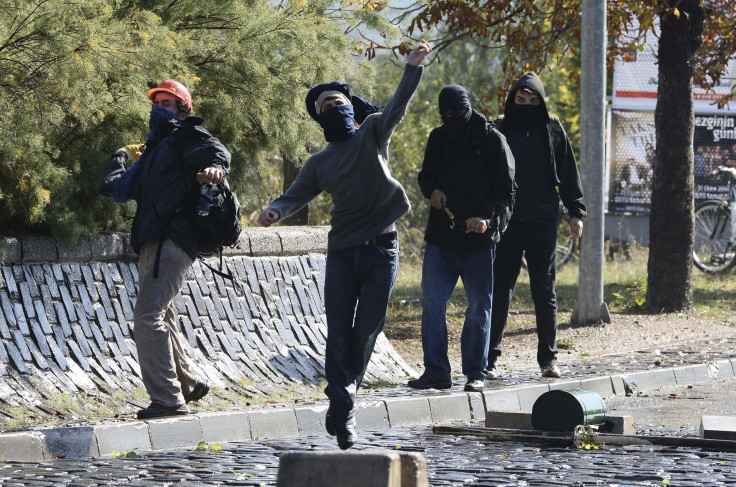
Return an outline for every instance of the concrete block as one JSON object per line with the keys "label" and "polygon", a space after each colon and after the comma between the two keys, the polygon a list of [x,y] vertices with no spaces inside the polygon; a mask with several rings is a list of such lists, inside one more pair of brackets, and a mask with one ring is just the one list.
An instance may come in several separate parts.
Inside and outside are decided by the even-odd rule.
{"label": "concrete block", "polygon": [[711,374],[710,370],[706,364],[692,364],[693,378],[693,383],[699,383],[708,382],[714,379],[715,374]]}
{"label": "concrete block", "polygon": [[356,427],[358,431],[368,429],[387,429],[390,427],[387,410],[383,401],[372,401],[368,402],[362,401],[358,401],[356,409]]}
{"label": "concrete block", "polygon": [[599,426],[599,432],[628,435],[636,435],[636,430],[633,417],[628,415],[624,416],[607,416],[604,424]]}
{"label": "concrete block", "polygon": [[485,427],[492,428],[497,428],[518,429],[529,430],[533,429],[531,419],[531,412],[511,411],[487,411],[485,419]]}
{"label": "concrete block", "polygon": [[682,386],[690,385],[694,383],[695,377],[694,370],[692,366],[685,366],[683,367],[674,368],[673,370],[677,384],[677,385]]}
{"label": "concrete block", "polygon": [[120,234],[102,234],[97,240],[90,242],[91,260],[96,261],[107,261],[120,260],[126,258],[124,237]]}
{"label": "concrete block", "polygon": [[734,371],[730,360],[724,359],[707,365],[715,367],[715,379],[724,379],[734,377]]}
{"label": "concrete block", "polygon": [[180,418],[174,418],[160,419],[148,421],[152,447],[155,450],[190,447],[196,446],[202,439],[202,433],[199,418],[194,416],[187,416]]}
{"label": "concrete block", "polygon": [[610,377],[613,387],[614,395],[625,395],[625,387],[623,377],[619,375],[615,376]]}
{"label": "concrete block", "polygon": [[673,370],[670,367],[665,369],[654,369],[652,372],[659,388],[674,386],[677,384]]}
{"label": "concrete block", "polygon": [[401,470],[401,487],[429,487],[426,461],[421,453],[409,452],[400,452]]}
{"label": "concrete block", "polygon": [[659,387],[656,381],[654,373],[650,371],[645,371],[626,375],[622,377],[627,385],[628,384],[630,389],[642,392],[653,390]]}
{"label": "concrete block", "polygon": [[328,407],[327,405],[317,405],[319,406],[299,407],[294,409],[296,416],[299,434],[301,435],[320,434],[324,434],[326,430],[325,427],[325,418]]}
{"label": "concrete block", "polygon": [[93,427],[70,427],[68,428],[57,428],[39,431],[43,438],[44,457],[47,459],[60,458],[84,458],[97,457],[100,455]]}
{"label": "concrete block", "polygon": [[602,377],[580,380],[580,386],[581,388],[593,391],[599,394],[603,398],[611,397],[615,394],[612,382],[610,377],[606,376]]}
{"label": "concrete block", "polygon": [[0,461],[35,462],[40,462],[44,461],[44,455],[43,438],[39,432],[4,433],[0,435]]}
{"label": "concrete block", "polygon": [[67,246],[59,244],[57,248],[59,261],[86,262],[90,261],[92,254],[90,240],[85,239],[75,245]]}
{"label": "concrete block", "polygon": [[385,404],[387,409],[389,421],[391,427],[397,427],[411,425],[427,425],[432,423],[432,417],[428,397],[408,397],[397,399],[386,399]]}
{"label": "concrete block", "polygon": [[22,251],[22,262],[56,262],[58,259],[57,246],[55,240],[49,237],[25,237],[21,239]]}
{"label": "concrete block", "polygon": [[447,394],[449,395],[428,396],[433,424],[457,420],[467,420],[471,419],[470,407],[466,394]]}
{"label": "concrete block", "polygon": [[476,420],[483,420],[485,417],[485,409],[484,402],[482,394],[474,393],[468,393],[467,395],[469,402],[471,414],[471,419]]}
{"label": "concrete block", "polygon": [[700,433],[700,438],[736,441],[736,416],[701,416]]}
{"label": "concrete block", "polygon": [[209,443],[243,441],[251,439],[251,434],[248,413],[244,412],[220,412],[209,414],[210,413],[198,414],[202,433],[202,440]]}
{"label": "concrete block", "polygon": [[566,380],[564,381],[559,381],[551,382],[548,386],[550,390],[564,390],[576,388],[581,388],[581,380]]}
{"label": "concrete block", "polygon": [[250,241],[251,255],[254,256],[278,256],[282,254],[282,246],[280,236],[274,228],[248,228],[246,230]]}
{"label": "concrete block", "polygon": [[100,456],[111,456],[115,450],[120,453],[131,451],[139,453],[152,451],[152,447],[148,424],[140,421],[115,424],[100,425],[94,427],[94,433],[96,438]]}
{"label": "concrete block", "polygon": [[7,264],[12,264],[21,262],[22,258],[22,249],[21,242],[16,238],[7,237],[3,238],[0,238],[0,262]]}
{"label": "concrete block", "polygon": [[223,250],[223,256],[234,256],[251,255],[251,249],[250,238],[247,232],[242,232],[235,246],[231,247],[225,247]]}
{"label": "concrete block", "polygon": [[251,436],[254,440],[264,438],[275,438],[291,436],[297,436],[299,432],[296,415],[294,409],[288,408],[282,409],[271,409],[249,412],[249,416],[251,429]]}
{"label": "concrete block", "polygon": [[531,411],[534,404],[538,397],[544,393],[549,391],[549,385],[545,384],[541,384],[533,386],[518,388],[517,391],[519,398],[520,410],[525,411]]}
{"label": "concrete block", "polygon": [[323,227],[306,227],[302,226],[292,227],[278,227],[278,232],[281,238],[281,242],[283,250],[283,255],[306,255],[312,252],[319,252],[326,253],[327,249],[327,228]]}
{"label": "concrete block", "polygon": [[304,452],[290,451],[281,454],[279,461],[277,487],[323,487],[329,485],[359,487],[403,487],[402,480],[402,462],[398,453],[389,451],[363,451],[337,452],[333,450]]}
{"label": "concrete block", "polygon": [[501,389],[497,390],[484,391],[483,395],[486,411],[497,410],[517,411],[520,410],[519,396],[516,390],[512,389]]}

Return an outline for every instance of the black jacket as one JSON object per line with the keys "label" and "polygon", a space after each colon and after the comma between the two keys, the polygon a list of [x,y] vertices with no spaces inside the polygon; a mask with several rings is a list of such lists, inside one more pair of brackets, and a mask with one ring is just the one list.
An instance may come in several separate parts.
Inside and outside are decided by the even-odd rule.
{"label": "black jacket", "polygon": [[[425,234],[425,240],[447,251],[473,250],[490,246],[500,239],[500,235],[505,229],[513,208],[514,194],[514,159],[503,135],[477,111],[473,111],[466,133],[460,138],[451,136],[444,126],[437,127],[430,134],[427,144],[422,168],[418,176],[418,182],[424,196],[429,199],[436,188],[445,193],[447,200],[446,206],[454,214],[455,228],[450,230],[451,221],[444,211],[431,208]],[[465,233],[464,222],[473,216],[491,220],[490,228],[484,233]]]}
{"label": "black jacket", "polygon": [[[517,91],[522,88],[528,88],[540,95],[546,116],[546,123],[544,129],[546,136],[545,146],[546,150],[544,156],[547,162],[545,173],[549,188],[558,187],[559,195],[570,216],[584,219],[586,215],[586,208],[583,202],[582,186],[574,153],[568,138],[558,118],[549,116],[544,100],[544,88],[540,80],[535,73],[531,72],[521,77],[510,92],[506,101],[505,117],[497,120],[496,124],[501,132],[508,137],[513,137],[518,128],[510,123],[508,113]],[[554,195],[541,210],[537,220],[551,220],[556,221],[558,214],[558,199],[553,191],[546,191],[548,188],[534,188],[523,193],[536,195],[547,194]],[[521,206],[526,202],[516,201]],[[522,197],[521,191],[517,197]],[[519,161],[519,166],[524,161]]]}
{"label": "black jacket", "polygon": [[[131,182],[128,197],[137,201],[136,213],[131,228],[131,245],[138,254],[142,242],[170,238],[194,259],[197,249],[186,212],[181,211],[187,196],[191,196],[190,188],[200,188],[195,175],[205,168],[215,166],[227,174],[229,170],[231,155],[223,145],[203,127],[201,118],[191,116],[183,121],[173,119],[160,122],[158,139],[147,143],[142,162]],[[106,195],[112,195],[111,184],[125,173],[128,160],[125,154],[118,150],[112,157],[104,174],[101,192]]]}

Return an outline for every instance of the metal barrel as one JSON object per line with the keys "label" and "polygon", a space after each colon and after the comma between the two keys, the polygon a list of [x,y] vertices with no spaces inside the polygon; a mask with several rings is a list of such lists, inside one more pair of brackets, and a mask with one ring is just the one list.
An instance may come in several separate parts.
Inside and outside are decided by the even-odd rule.
{"label": "metal barrel", "polygon": [[533,405],[531,421],[534,429],[544,431],[572,432],[577,425],[592,426],[603,424],[606,420],[606,406],[604,401],[597,392],[586,389],[575,388],[563,390],[552,390],[540,395]]}

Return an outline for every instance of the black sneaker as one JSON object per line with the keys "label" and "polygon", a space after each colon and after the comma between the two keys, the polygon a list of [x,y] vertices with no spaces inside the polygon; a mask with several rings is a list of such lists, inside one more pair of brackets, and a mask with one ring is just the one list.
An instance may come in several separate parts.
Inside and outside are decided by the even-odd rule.
{"label": "black sneaker", "polygon": [[446,377],[442,378],[429,375],[425,373],[417,379],[408,381],[408,386],[417,389],[428,389],[432,388],[437,389],[449,389],[453,386],[450,377]]}
{"label": "black sneaker", "polygon": [[337,442],[340,449],[346,450],[353,446],[357,440],[357,435],[355,429],[355,420],[353,419],[344,424],[337,427],[336,430]]}
{"label": "black sneaker", "polygon": [[186,405],[176,406],[166,406],[156,403],[152,403],[146,408],[142,409],[137,412],[137,419],[148,419],[189,414],[189,409]]}
{"label": "black sneaker", "polygon": [[333,420],[332,416],[331,407],[328,407],[328,409],[326,413],[325,422],[325,426],[327,433],[331,436],[335,436],[337,433],[336,427]]}
{"label": "black sneaker", "polygon": [[210,385],[206,382],[202,381],[197,383],[190,393],[184,396],[185,402],[188,403],[199,400],[206,396],[210,391]]}

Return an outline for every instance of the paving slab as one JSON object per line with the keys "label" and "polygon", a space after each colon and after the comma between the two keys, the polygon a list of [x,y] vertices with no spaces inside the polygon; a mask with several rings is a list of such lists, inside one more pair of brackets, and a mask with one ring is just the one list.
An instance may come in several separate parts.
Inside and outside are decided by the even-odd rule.
{"label": "paving slab", "polygon": [[34,431],[30,432],[7,433],[3,434],[0,443],[0,461],[6,461],[31,462],[37,462],[44,461],[44,440],[42,436],[39,432]]}
{"label": "paving slab", "polygon": [[248,413],[250,422],[251,432],[251,436],[254,440],[265,438],[274,438],[290,436],[298,436],[299,430],[297,419],[294,409],[289,408],[269,409],[261,411],[252,411]]}
{"label": "paving slab", "polygon": [[325,418],[328,407],[328,404],[318,404],[320,405],[305,406],[294,408],[299,432],[300,435],[311,434],[321,434],[325,432]]}
{"label": "paving slab", "polygon": [[188,416],[184,418],[159,419],[147,421],[150,433],[152,448],[156,450],[179,448],[196,446],[202,439],[202,432],[199,418],[194,416]]}
{"label": "paving slab", "polygon": [[471,419],[471,415],[469,403],[466,394],[450,394],[446,395],[429,396],[429,401],[433,424],[458,420],[467,420]]}
{"label": "paving slab", "polygon": [[664,387],[668,387],[677,385],[677,383],[673,369],[668,368],[666,369],[656,369],[651,372],[655,375],[654,376],[657,384],[659,388]]}
{"label": "paving slab", "polygon": [[498,389],[496,390],[490,390],[483,393],[486,411],[493,410],[520,410],[519,396],[517,391],[514,389]]}
{"label": "paving slab", "polygon": [[549,384],[540,384],[532,386],[518,388],[517,391],[519,398],[520,409],[523,411],[531,411],[534,404],[538,397],[549,391]]}
{"label": "paving slab", "polygon": [[95,426],[94,431],[99,451],[99,456],[111,456],[115,452],[122,453],[133,451],[137,453],[148,452],[153,450],[148,424],[142,421],[135,421],[116,424],[106,424]]}
{"label": "paving slab", "polygon": [[388,412],[388,416],[391,427],[397,427],[417,424],[422,425],[432,424],[432,416],[428,398],[424,397],[415,397],[411,398],[404,398],[388,399],[384,401]]}
{"label": "paving slab", "polygon": [[59,458],[83,458],[96,457],[100,455],[93,427],[89,426],[80,427],[58,428],[39,431],[43,438],[44,457],[48,459]]}
{"label": "paving slab", "polygon": [[355,414],[357,431],[369,429],[386,429],[390,427],[387,409],[384,401],[358,401]]}
{"label": "paving slab", "polygon": [[249,440],[251,437],[250,425],[248,413],[244,412],[219,412],[217,413],[204,413],[198,414],[202,435],[202,440],[209,443],[218,442],[228,442]]}
{"label": "paving slab", "polygon": [[701,416],[700,433],[700,437],[708,439],[731,440],[736,440],[736,416]]}

